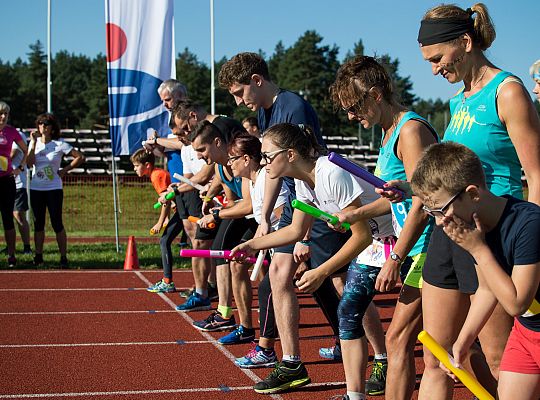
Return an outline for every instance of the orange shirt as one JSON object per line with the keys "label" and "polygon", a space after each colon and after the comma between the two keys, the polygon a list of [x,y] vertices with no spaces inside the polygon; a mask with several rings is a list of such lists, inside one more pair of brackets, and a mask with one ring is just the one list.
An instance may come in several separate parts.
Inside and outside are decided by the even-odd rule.
{"label": "orange shirt", "polygon": [[170,174],[166,171],[162,169],[158,168],[154,168],[150,175],[150,179],[154,188],[158,194],[160,194],[165,191],[166,191],[171,182]]}

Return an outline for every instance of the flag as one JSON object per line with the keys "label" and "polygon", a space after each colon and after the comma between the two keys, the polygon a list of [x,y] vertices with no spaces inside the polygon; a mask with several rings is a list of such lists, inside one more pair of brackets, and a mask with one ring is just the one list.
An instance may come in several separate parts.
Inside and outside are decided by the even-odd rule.
{"label": "flag", "polygon": [[141,142],[151,136],[154,130],[160,132],[167,131],[169,114],[162,104],[157,89],[162,82],[175,76],[173,12],[173,0],[105,0],[107,52],[108,92],[112,149],[114,155],[122,155],[131,154],[141,147]]}

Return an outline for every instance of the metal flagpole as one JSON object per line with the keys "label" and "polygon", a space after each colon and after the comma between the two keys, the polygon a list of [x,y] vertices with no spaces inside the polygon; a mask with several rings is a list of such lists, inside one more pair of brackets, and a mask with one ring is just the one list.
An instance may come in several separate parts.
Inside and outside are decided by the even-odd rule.
{"label": "metal flagpole", "polygon": [[210,30],[211,30],[210,34],[211,60],[210,59],[211,65],[211,114],[215,114],[215,52],[214,29],[214,0],[210,0]]}
{"label": "metal flagpole", "polygon": [[48,7],[47,30],[47,40],[48,44],[47,59],[47,112],[52,113],[52,91],[51,68],[51,1],[53,0],[48,0]]}
{"label": "metal flagpole", "polygon": [[[114,214],[115,230],[116,250],[118,254],[120,252],[119,237],[118,209],[118,198],[117,185],[116,164],[114,150],[113,146],[112,159],[112,169],[113,191],[113,200]],[[114,145],[115,144],[111,142]]]}

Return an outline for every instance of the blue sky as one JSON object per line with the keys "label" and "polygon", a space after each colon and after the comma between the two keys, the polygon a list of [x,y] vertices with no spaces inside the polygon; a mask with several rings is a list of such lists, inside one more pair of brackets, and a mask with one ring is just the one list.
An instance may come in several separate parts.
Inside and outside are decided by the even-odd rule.
{"label": "blue sky", "polygon": [[[422,59],[416,40],[419,22],[426,10],[441,2],[421,0],[403,1],[379,0],[274,0],[265,2],[242,0],[215,0],[216,32],[216,58],[230,57],[241,51],[257,51],[261,48],[269,57],[279,39],[289,47],[307,30],[316,30],[324,39],[323,44],[336,45],[340,48],[340,58],[361,38],[365,47],[365,53],[370,55],[387,53],[400,61],[400,74],[412,78],[414,92],[422,98],[449,98],[459,87],[447,83],[443,78],[432,76],[429,64]],[[540,17],[540,0],[485,0],[497,29],[497,39],[486,54],[494,64],[519,75],[531,89],[528,67],[540,57],[539,29]],[[53,8],[52,53],[62,50],[92,57],[99,53],[105,53],[104,0],[52,0]],[[47,0],[2,0],[3,37],[0,60],[12,62],[19,57],[26,60],[30,44],[38,40],[46,43],[46,20]],[[175,40],[177,53],[187,46],[201,61],[210,62],[209,0],[174,0],[175,14]],[[454,1],[465,9],[474,2]]]}

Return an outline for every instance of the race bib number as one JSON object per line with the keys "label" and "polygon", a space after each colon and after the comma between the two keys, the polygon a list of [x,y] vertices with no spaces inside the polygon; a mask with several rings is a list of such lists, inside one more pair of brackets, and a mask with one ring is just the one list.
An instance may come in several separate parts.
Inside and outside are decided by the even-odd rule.
{"label": "race bib number", "polygon": [[366,248],[357,258],[358,263],[372,266],[381,268],[384,264],[394,246],[395,242],[395,237],[389,237],[382,239],[374,239],[371,245]]}
{"label": "race bib number", "polygon": [[4,172],[7,171],[8,167],[8,158],[4,156],[0,156],[0,172]]}
{"label": "race bib number", "polygon": [[38,178],[42,180],[48,180],[52,181],[54,178],[54,172],[52,167],[48,165],[43,168],[37,171],[36,176]]}

